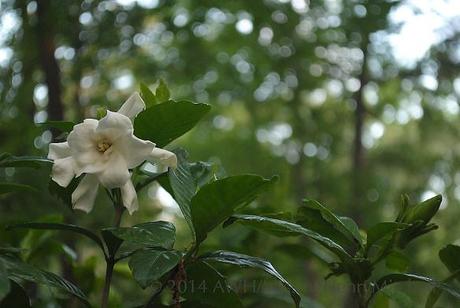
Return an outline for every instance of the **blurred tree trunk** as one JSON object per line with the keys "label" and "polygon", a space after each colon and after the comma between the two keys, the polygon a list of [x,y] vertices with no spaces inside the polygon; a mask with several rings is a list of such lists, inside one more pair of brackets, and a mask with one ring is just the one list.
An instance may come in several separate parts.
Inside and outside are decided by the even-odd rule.
{"label": "blurred tree trunk", "polygon": [[55,26],[52,14],[50,14],[50,0],[41,0],[37,2],[37,27],[38,43],[40,62],[45,76],[45,80],[48,90],[48,102],[47,111],[49,120],[63,120],[64,116],[64,110],[61,98],[61,93],[60,72],[59,67],[54,55],[55,49],[54,36],[52,30],[52,26]]}

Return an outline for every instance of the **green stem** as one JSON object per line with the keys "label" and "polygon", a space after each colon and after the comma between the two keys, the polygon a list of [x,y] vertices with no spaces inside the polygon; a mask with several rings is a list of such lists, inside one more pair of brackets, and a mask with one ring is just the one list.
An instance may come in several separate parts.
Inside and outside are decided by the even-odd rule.
{"label": "green stem", "polygon": [[[115,255],[109,255],[106,259],[106,269],[104,287],[102,294],[102,299],[101,308],[108,308],[108,301],[113,272],[114,266],[116,262]],[[120,200],[119,195],[117,199],[117,196],[114,201],[115,213],[114,222],[113,227],[119,227],[121,222],[122,216],[124,212],[124,209],[122,205],[120,205]]]}

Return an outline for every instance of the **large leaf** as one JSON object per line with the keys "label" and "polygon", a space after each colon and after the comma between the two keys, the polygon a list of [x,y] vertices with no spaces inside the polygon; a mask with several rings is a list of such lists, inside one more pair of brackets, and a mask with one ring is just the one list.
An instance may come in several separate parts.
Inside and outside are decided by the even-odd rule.
{"label": "large leaf", "polygon": [[39,168],[44,165],[48,165],[52,164],[52,160],[50,160],[45,158],[33,156],[13,156],[7,153],[5,153],[0,156],[0,168],[11,167],[18,167]]}
{"label": "large leaf", "polygon": [[375,294],[389,285],[396,283],[403,282],[413,281],[414,282],[423,282],[429,284],[446,292],[457,298],[460,298],[460,291],[451,286],[443,282],[437,281],[431,278],[413,274],[399,273],[393,273],[384,276],[379,279],[371,289],[373,289],[369,297],[369,303]]}
{"label": "large leaf", "polygon": [[13,225],[7,227],[8,230],[17,229],[32,229],[53,230],[57,230],[68,231],[79,234],[85,236],[93,241],[104,251],[104,246],[99,236],[93,232],[89,230],[75,225],[58,223],[34,222],[30,223],[24,223]]}
{"label": "large leaf", "polygon": [[134,122],[134,127],[136,136],[142,139],[146,139],[152,141],[159,147],[163,147],[169,143],[187,132],[194,127],[199,120],[210,110],[210,105],[204,104],[199,104],[186,101],[168,101],[164,103],[154,105],[141,112],[136,118]]}
{"label": "large leaf", "polygon": [[187,160],[187,154],[185,150],[179,149],[175,151],[178,161],[177,168],[169,170],[169,181],[174,197],[177,202],[182,213],[194,236],[195,230],[193,224],[191,212],[191,201],[197,190],[197,185],[195,179],[192,174],[190,169],[190,165]]}
{"label": "large leaf", "polygon": [[125,241],[145,247],[159,247],[169,249],[173,247],[175,240],[175,228],[172,223],[163,221],[158,221],[154,222],[149,222],[135,225],[131,227],[123,227],[106,229],[117,237]]}
{"label": "large leaf", "polygon": [[226,223],[225,225],[235,222],[252,227],[276,236],[297,236],[302,235],[315,240],[339,256],[343,260],[351,261],[351,257],[340,245],[329,238],[325,237],[314,231],[294,223],[288,222],[283,220],[253,215],[233,215]]}
{"label": "large leaf", "polygon": [[233,252],[225,251],[216,251],[202,256],[201,259],[214,261],[246,267],[256,268],[264,271],[272,276],[276,278],[287,288],[291,295],[297,307],[299,307],[300,301],[300,295],[290,283],[282,276],[276,270],[271,263],[265,260],[258,258],[254,257]]}
{"label": "large leaf", "polygon": [[141,250],[134,253],[131,257],[128,264],[132,272],[133,276],[142,288],[145,288],[149,286],[171,270],[177,265],[181,257],[181,253],[176,251],[148,249],[146,250]]}
{"label": "large leaf", "polygon": [[207,263],[200,261],[196,261],[186,266],[186,280],[178,285],[177,287],[181,293],[181,296],[186,299],[185,305],[180,305],[183,307],[203,307],[236,308],[243,307],[236,293],[231,289],[226,280],[221,274]]}
{"label": "large leaf", "polygon": [[202,187],[195,196],[191,199],[191,212],[193,223],[196,233],[196,239],[198,243],[204,240],[208,233],[234,213],[234,210],[240,206],[248,204],[255,199],[258,194],[264,190],[277,179],[275,177],[269,180],[256,175],[242,175],[238,176],[234,176],[215,181]]}
{"label": "large leaf", "polygon": [[79,298],[83,302],[87,305],[89,305],[86,295],[77,286],[63,278],[53,273],[42,270],[23,262],[17,258],[7,255],[0,256],[0,257],[8,272],[9,278],[15,280],[20,279],[33,282],[38,284],[42,284],[49,287],[57,288],[64,291],[69,293]]}

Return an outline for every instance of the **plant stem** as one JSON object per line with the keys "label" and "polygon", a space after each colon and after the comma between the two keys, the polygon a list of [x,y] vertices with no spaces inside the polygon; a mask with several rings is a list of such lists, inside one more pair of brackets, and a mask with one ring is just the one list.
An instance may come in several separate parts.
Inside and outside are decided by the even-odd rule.
{"label": "plant stem", "polygon": [[[101,308],[108,308],[108,301],[114,266],[116,262],[115,259],[115,255],[110,254],[106,259],[106,268],[104,288],[102,294],[102,299]],[[115,203],[115,214],[113,227],[119,227],[121,222],[122,216],[124,212],[124,208],[119,204],[119,198],[116,198]]]}

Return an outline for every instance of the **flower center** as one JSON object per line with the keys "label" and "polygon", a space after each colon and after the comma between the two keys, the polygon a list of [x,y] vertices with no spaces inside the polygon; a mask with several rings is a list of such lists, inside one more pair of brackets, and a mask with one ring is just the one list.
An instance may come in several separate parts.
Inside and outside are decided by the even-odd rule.
{"label": "flower center", "polygon": [[102,140],[98,142],[96,146],[97,150],[98,151],[102,153],[106,152],[112,145],[109,141],[105,140]]}

